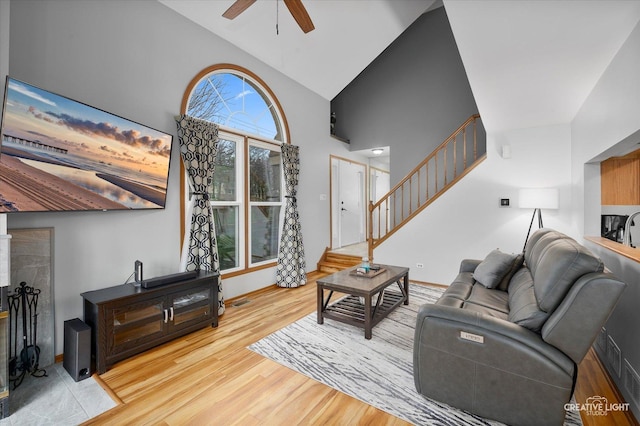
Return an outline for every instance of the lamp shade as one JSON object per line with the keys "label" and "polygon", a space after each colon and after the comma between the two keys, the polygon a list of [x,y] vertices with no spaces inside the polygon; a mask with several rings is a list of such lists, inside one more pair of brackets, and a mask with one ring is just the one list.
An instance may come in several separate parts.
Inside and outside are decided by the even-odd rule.
{"label": "lamp shade", "polygon": [[558,209],[558,201],[559,197],[557,188],[528,188],[519,190],[519,207],[522,208],[545,209]]}

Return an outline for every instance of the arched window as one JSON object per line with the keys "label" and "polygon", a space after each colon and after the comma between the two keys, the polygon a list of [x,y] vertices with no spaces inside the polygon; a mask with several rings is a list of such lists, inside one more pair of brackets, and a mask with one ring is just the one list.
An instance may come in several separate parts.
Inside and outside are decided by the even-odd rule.
{"label": "arched window", "polygon": [[[227,276],[274,265],[277,256],[283,195],[282,163],[280,145],[289,142],[288,130],[284,114],[275,96],[262,80],[249,71],[234,65],[222,64],[207,68],[197,75],[188,86],[183,98],[182,111],[188,115],[217,123],[220,127],[216,168],[210,187],[209,196],[213,209],[217,235],[221,269]],[[183,199],[183,204],[191,196],[186,190]]]}

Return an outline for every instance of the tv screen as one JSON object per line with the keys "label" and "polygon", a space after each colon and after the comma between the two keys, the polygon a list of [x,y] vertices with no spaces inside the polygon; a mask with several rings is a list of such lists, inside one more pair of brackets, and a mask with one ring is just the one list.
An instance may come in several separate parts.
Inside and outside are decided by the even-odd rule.
{"label": "tv screen", "polygon": [[157,209],[165,206],[172,141],[171,135],[17,80],[7,76],[1,131],[0,168],[0,213],[21,212],[101,210],[140,209]]}

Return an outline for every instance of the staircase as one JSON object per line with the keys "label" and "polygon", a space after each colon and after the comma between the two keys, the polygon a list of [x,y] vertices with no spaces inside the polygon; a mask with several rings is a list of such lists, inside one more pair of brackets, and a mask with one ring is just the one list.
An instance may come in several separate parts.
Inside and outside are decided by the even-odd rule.
{"label": "staircase", "polygon": [[370,202],[368,222],[368,257],[373,260],[373,250],[387,239],[439,197],[486,158],[486,138],[478,138],[478,123],[481,117],[476,114],[471,116],[403,179],[376,203]]}
{"label": "staircase", "polygon": [[[438,198],[479,164],[486,159],[486,138],[477,136],[484,136],[484,130],[477,128],[481,117],[476,114],[471,116],[403,179],[377,202],[370,202],[368,222],[368,257],[373,260],[373,250]],[[333,253],[327,247],[317,266],[317,272],[332,273],[358,265],[362,257]]]}
{"label": "staircase", "polygon": [[329,274],[355,266],[361,263],[362,258],[358,256],[349,255],[336,253],[332,253],[328,247],[327,247],[317,265],[317,271]]}

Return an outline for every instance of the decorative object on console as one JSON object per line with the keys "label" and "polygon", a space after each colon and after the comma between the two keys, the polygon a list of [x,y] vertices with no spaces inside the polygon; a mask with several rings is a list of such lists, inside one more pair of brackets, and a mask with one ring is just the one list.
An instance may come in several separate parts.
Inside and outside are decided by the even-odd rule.
{"label": "decorative object on console", "polygon": [[134,263],[134,267],[135,285],[141,285],[143,281],[143,264],[141,261],[137,260]]}
{"label": "decorative object on console", "polygon": [[0,184],[5,188],[0,212],[9,212],[157,209],[165,207],[172,140],[171,135],[14,79],[7,77],[1,133]]}
{"label": "decorative object on console", "polygon": [[157,277],[141,281],[142,288],[151,288],[174,283],[187,280],[196,278],[198,274],[198,271],[186,271],[168,275]]}
{"label": "decorative object on console", "polygon": [[519,208],[533,208],[534,210],[523,249],[523,252],[529,237],[536,212],[538,215],[538,222],[539,228],[544,228],[541,209],[558,209],[558,188],[525,188],[519,190]]}

